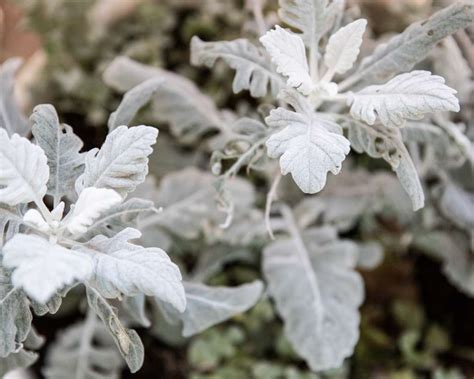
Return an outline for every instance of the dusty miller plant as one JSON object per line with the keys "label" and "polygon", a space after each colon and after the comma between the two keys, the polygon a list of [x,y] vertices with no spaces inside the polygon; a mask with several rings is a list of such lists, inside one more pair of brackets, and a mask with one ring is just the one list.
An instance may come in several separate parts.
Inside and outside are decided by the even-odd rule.
{"label": "dusty miller plant", "polygon": [[[31,327],[30,307],[38,314],[56,311],[66,290],[79,283],[84,284],[90,309],[85,322],[67,330],[51,353],[45,374],[55,378],[73,367],[78,377],[88,377],[96,365],[92,335],[114,356],[113,341],[133,372],[141,366],[144,351],[137,335],[121,323],[109,299],[115,299],[129,319],[143,325],[150,325],[144,305],[151,302],[154,310],[153,323],[169,328],[178,322],[178,335],[188,337],[253,306],[263,292],[259,281],[234,288],[213,288],[202,283],[227,261],[242,259],[242,253],[221,255],[222,246],[262,246],[262,270],[268,292],[284,322],[286,338],[314,372],[341,366],[352,353],[359,336],[359,309],[364,297],[363,282],[355,267],[373,267],[380,254],[379,244],[340,238],[362,215],[373,214],[388,203],[403,209],[407,200],[396,190],[397,184],[390,175],[340,169],[351,150],[385,160],[394,170],[415,211],[425,206],[424,176],[438,169],[442,182],[441,212],[462,229],[472,230],[472,196],[449,179],[451,170],[473,162],[471,142],[444,112],[460,110],[456,92],[439,76],[423,69],[411,71],[420,60],[427,58],[435,44],[472,21],[472,4],[463,0],[412,26],[357,62],[367,22],[345,16],[343,0],[280,0],[279,15],[289,29],[277,25],[270,29],[259,2],[253,2],[256,28],[261,35],[258,41],[243,39],[221,42],[204,42],[195,36],[191,42],[191,63],[211,67],[220,59],[236,71],[233,92],[248,90],[253,97],[263,99],[260,109],[245,114],[220,109],[187,78],[122,57],[116,58],[103,74],[106,84],[126,94],[117,110],[108,118],[109,136],[100,150],[81,154],[81,142],[67,125],[60,126],[52,106],[38,106],[30,117],[35,144],[13,133],[28,134],[27,124],[6,95],[2,97],[1,159],[0,189],[2,237],[2,316],[3,349],[0,361],[4,372],[11,367],[31,364],[38,339]],[[146,181],[147,159],[157,135],[156,129],[143,126],[128,128],[138,110],[150,101],[157,121],[167,123],[177,141],[185,146],[201,142],[195,150],[211,155],[211,174],[190,168],[164,176],[157,190],[153,181]],[[161,249],[141,247],[128,242],[141,236],[136,227],[143,231],[143,245],[168,246],[176,236],[189,241],[204,233],[208,245],[193,272],[180,271],[189,279],[183,283],[178,269]],[[265,211],[257,210],[252,186],[237,176],[244,166],[269,180]],[[302,193],[319,195],[306,197],[294,205],[275,201],[283,175],[290,174]],[[447,274],[464,292],[472,294],[472,273],[454,259],[447,262]],[[445,231],[434,233],[434,242],[450,243]],[[109,373],[115,375],[121,361],[110,359]],[[76,359],[67,363],[62,354],[67,346]],[[326,187],[328,172],[340,174]],[[7,78],[11,63],[6,63],[1,74]],[[414,242],[424,247],[434,243],[421,239]],[[98,313],[110,334],[95,320]],[[397,212],[410,220],[412,212]],[[136,189],[135,195],[147,198],[125,197]]]}

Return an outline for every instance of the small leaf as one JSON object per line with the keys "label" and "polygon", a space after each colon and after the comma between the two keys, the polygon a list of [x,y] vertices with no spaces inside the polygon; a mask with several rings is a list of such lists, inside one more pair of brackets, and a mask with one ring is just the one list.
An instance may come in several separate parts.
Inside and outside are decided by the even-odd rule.
{"label": "small leaf", "polygon": [[342,74],[349,70],[353,65],[359,53],[363,35],[367,24],[366,19],[359,19],[343,27],[331,36],[326,47],[326,51],[324,57],[324,62],[330,71],[338,74]]}
{"label": "small leaf", "polygon": [[385,84],[370,86],[354,94],[350,112],[354,118],[364,121],[372,126],[378,117],[385,126],[402,126],[406,119],[415,120],[423,118],[425,113],[440,111],[459,111],[459,104],[457,99],[454,95],[456,91],[445,85],[443,77],[433,75],[428,71],[413,71],[409,73],[398,75]]}
{"label": "small leaf", "polygon": [[184,311],[186,304],[183,286],[181,282],[181,275],[178,267],[173,263],[165,252],[158,248],[145,248],[129,243],[128,240],[140,238],[141,234],[138,230],[127,228],[115,236],[109,239],[103,236],[97,236],[87,244],[97,252],[93,256],[95,263],[95,271],[91,282],[102,295],[108,298],[114,298],[122,294],[129,296],[134,296],[142,293],[148,296],[155,296],[172,305],[180,312]]}
{"label": "small leaf", "polygon": [[238,39],[233,41],[205,42],[201,41],[198,37],[194,36],[191,40],[191,63],[194,65],[204,65],[211,68],[219,58],[223,59],[230,67],[236,71],[233,83],[233,92],[238,93],[243,90],[249,90],[252,97],[261,97],[266,95],[270,91],[273,96],[277,95],[279,91],[284,85],[283,78],[277,74],[268,56],[252,43],[245,39]]}
{"label": "small leaf", "polygon": [[102,213],[119,204],[122,202],[122,198],[116,191],[105,188],[99,188],[89,187],[82,190],[77,201],[74,205],[65,223],[66,228],[73,234],[80,234],[86,232],[87,230]]}
{"label": "small leaf", "polygon": [[287,85],[296,88],[301,92],[306,95],[310,93],[314,87],[309,72],[304,43],[299,36],[282,28],[277,25],[274,29],[267,32],[260,40],[270,55],[273,62],[278,66],[276,71],[288,77]]}
{"label": "small leaf", "polygon": [[42,148],[46,155],[50,171],[50,175],[48,183],[48,194],[52,195],[56,200],[64,196],[74,199],[74,184],[78,176],[82,173],[84,166],[84,154],[79,152],[83,146],[81,139],[73,133],[72,128],[66,125],[60,126],[56,111],[52,105],[44,104],[35,107],[29,121],[33,123],[32,131],[38,145]]}
{"label": "small leaf", "polygon": [[280,162],[281,171],[283,175],[291,173],[294,180],[301,190],[306,193],[315,193],[320,191],[325,185],[328,170],[335,174],[340,172],[342,162],[350,150],[350,143],[344,136],[328,131],[324,126],[324,121],[319,121],[316,115],[310,117],[306,115],[281,108],[272,111],[266,121],[269,126],[277,127],[287,125],[284,129],[272,135],[266,142],[268,155],[273,158],[281,157]]}
{"label": "small leaf", "polygon": [[83,281],[88,279],[92,273],[93,269],[93,263],[90,257],[82,253],[73,251],[52,243],[36,235],[17,234],[4,245],[3,250],[3,263],[5,267],[13,269],[12,280],[14,286],[18,288],[23,288],[27,295],[40,303],[45,304],[58,291],[67,285],[73,284],[77,281]]}
{"label": "small leaf", "polygon": [[43,151],[40,147],[34,145],[26,139],[15,134],[10,138],[5,130],[0,129],[0,202],[6,203],[12,206],[22,203],[27,203],[33,201],[42,199],[46,193],[49,174],[49,169],[47,163],[47,158]]}
{"label": "small leaf", "polygon": [[135,331],[124,327],[117,315],[116,309],[109,304],[98,292],[91,288],[87,288],[87,297],[89,306],[91,307],[100,318],[111,335],[122,356],[126,361],[131,372],[134,373],[138,371],[143,364],[144,358],[144,348],[139,336]]}
{"label": "small leaf", "polygon": [[458,226],[465,229],[466,231],[470,231],[474,230],[474,193],[466,191],[464,189],[452,184],[448,184],[445,189],[441,198],[440,208],[444,215]]}
{"label": "small leaf", "polygon": [[87,153],[86,157],[84,174],[80,177],[76,183],[76,189],[80,192],[85,187],[109,188],[118,192],[123,196],[127,193],[133,191],[137,185],[143,182],[148,172],[148,156],[154,151],[151,147],[156,141],[158,130],[154,128],[145,126],[139,126],[131,128],[124,126],[120,126],[108,135],[104,143],[99,151],[93,150]]}

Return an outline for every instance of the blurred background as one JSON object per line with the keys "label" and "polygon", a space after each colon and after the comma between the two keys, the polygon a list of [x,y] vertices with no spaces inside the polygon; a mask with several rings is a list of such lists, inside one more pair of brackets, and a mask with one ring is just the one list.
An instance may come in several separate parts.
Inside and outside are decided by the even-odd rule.
{"label": "blurred background", "polygon": [[[268,379],[276,378],[308,379],[321,377],[395,379],[433,378],[440,379],[474,378],[474,299],[451,284],[443,273],[443,263],[428,251],[421,253],[411,244],[410,223],[389,216],[376,220],[384,234],[378,236],[385,248],[385,258],[375,269],[362,271],[366,286],[366,300],[362,308],[361,337],[354,355],[345,367],[321,376],[311,373],[292,351],[282,334],[282,325],[269,301],[263,300],[249,312],[211,329],[189,341],[176,344],[154,336],[145,329],[139,331],[145,345],[146,356],[144,368],[132,377],[141,378],[239,379],[244,378]],[[203,92],[211,96],[221,108],[239,109],[242,114],[259,104],[244,92],[237,95],[232,94],[229,70],[222,64],[211,70],[193,67],[189,61],[189,42],[194,34],[207,41],[229,40],[245,36],[256,39],[251,24],[251,2],[235,0],[0,0],[0,63],[11,57],[22,57],[24,62],[17,76],[16,95],[26,115],[38,103],[54,104],[62,121],[73,126],[76,133],[84,140],[86,148],[100,146],[107,132],[107,118],[120,102],[121,95],[103,84],[102,73],[109,62],[118,55],[126,55],[138,61],[179,73],[194,81]],[[367,17],[370,29],[362,49],[370,53],[376,40],[384,40],[401,31],[412,22],[423,19],[451,2],[435,0],[348,0],[346,7],[356,17]],[[66,305],[56,316],[35,320],[39,332],[52,341],[60,329],[72,323],[79,315]],[[258,267],[235,264],[212,279],[215,284],[241,282],[258,277]],[[474,50],[469,35],[473,30],[459,32],[454,37],[472,71],[474,64]],[[276,18],[277,0],[266,0],[265,15]],[[145,109],[140,115],[142,122],[160,126]],[[474,254],[466,250],[466,266],[470,266],[474,277]],[[151,171],[159,177],[163,170],[158,159]],[[208,170],[206,158],[196,164]],[[188,145],[181,148],[184,155],[194,147]],[[171,138],[163,124],[163,139]],[[38,376],[41,360],[34,366]],[[124,378],[133,376],[125,370]],[[472,107],[472,96],[466,107]]]}

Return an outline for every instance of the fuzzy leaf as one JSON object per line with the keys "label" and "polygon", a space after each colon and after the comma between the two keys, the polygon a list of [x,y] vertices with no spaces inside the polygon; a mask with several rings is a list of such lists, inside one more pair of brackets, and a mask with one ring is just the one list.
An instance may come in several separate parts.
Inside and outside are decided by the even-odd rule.
{"label": "fuzzy leaf", "polygon": [[441,200],[440,208],[444,215],[457,225],[467,231],[471,231],[474,230],[474,193],[466,191],[459,187],[452,184],[448,184],[444,191]]}
{"label": "fuzzy leaf", "polygon": [[[313,370],[324,370],[341,366],[345,358],[351,355],[359,335],[358,327],[360,317],[357,309],[363,300],[363,285],[360,275],[353,269],[357,260],[357,247],[349,242],[335,240],[325,229],[315,229],[305,233],[303,247],[292,239],[281,239],[267,246],[263,253],[263,272],[268,284],[268,291],[275,301],[277,309],[284,321],[285,334],[298,354],[302,356]],[[302,260],[296,252],[297,249],[305,249],[305,253],[310,259],[310,266]]]}
{"label": "fuzzy leaf", "polygon": [[418,210],[424,206],[424,196],[423,189],[413,162],[403,142],[399,128],[387,128],[382,125],[378,124],[371,126],[361,122],[351,120],[348,124],[349,131],[348,134],[352,149],[360,153],[364,152],[374,158],[382,158],[390,164],[392,168],[396,173],[402,186],[409,196],[412,202],[413,210]]}
{"label": "fuzzy leaf", "polygon": [[18,207],[13,208],[1,205],[0,203],[0,258],[2,254],[1,252],[1,248],[5,242],[14,236],[19,231],[19,227],[22,222],[21,212],[19,211]]}
{"label": "fuzzy leaf", "polygon": [[274,29],[267,32],[260,40],[270,55],[277,68],[278,72],[288,77],[287,85],[296,88],[306,96],[313,90],[313,84],[309,72],[304,43],[299,36],[276,25]]}
{"label": "fuzzy leaf", "polygon": [[0,67],[0,128],[4,128],[11,137],[15,133],[25,137],[28,134],[29,130],[27,119],[24,117],[15,99],[14,92],[14,77],[16,72],[22,64],[22,59],[18,58],[12,58],[6,60]]}
{"label": "fuzzy leaf", "polygon": [[378,83],[383,82],[389,79],[394,75],[411,70],[417,63],[425,58],[429,53],[434,45],[447,36],[471,24],[474,14],[474,6],[470,0],[460,0],[448,7],[439,11],[426,20],[415,23],[409,26],[404,32],[393,37],[388,43],[379,45],[371,56],[363,60],[360,69],[346,82],[348,87],[353,85],[361,81],[365,83]]}
{"label": "fuzzy leaf", "polygon": [[342,74],[349,70],[353,65],[359,53],[363,35],[367,24],[366,19],[359,19],[341,28],[329,38],[324,57],[324,62],[330,71],[338,74]]}
{"label": "fuzzy leaf", "polygon": [[74,205],[65,223],[66,228],[73,234],[80,234],[86,232],[87,230],[101,214],[106,211],[122,202],[122,198],[116,191],[105,188],[99,188],[89,187],[82,190],[77,201]]}
{"label": "fuzzy leaf", "polygon": [[19,289],[14,288],[11,282],[10,272],[5,269],[4,267],[0,266],[0,372],[2,369],[2,359],[8,356],[20,348],[21,344],[27,337],[31,327],[32,315],[29,309],[28,300],[23,292]]}
{"label": "fuzzy leaf", "polygon": [[191,63],[194,65],[204,65],[208,67],[212,67],[218,59],[223,59],[227,65],[236,71],[233,83],[233,92],[238,93],[243,90],[249,90],[252,97],[261,97],[266,95],[270,89],[271,94],[275,97],[284,85],[283,78],[277,74],[268,56],[252,43],[245,39],[239,39],[232,41],[208,42],[204,42],[195,36],[191,40]]}
{"label": "fuzzy leaf", "polygon": [[163,85],[157,86],[154,92],[155,99],[152,103],[153,109],[153,115],[157,121],[169,123],[173,134],[180,138],[182,142],[189,143],[195,142],[204,134],[212,130],[220,130],[225,128],[223,116],[216,107],[212,99],[200,92],[193,82],[181,76],[168,71],[141,64],[125,57],[118,57],[112,62],[104,73],[104,81],[112,87],[122,92],[129,90],[137,85],[150,79],[157,80],[163,80]]}
{"label": "fuzzy leaf", "polygon": [[184,282],[187,304],[185,311],[181,315],[171,309],[165,304],[160,304],[160,309],[165,312],[165,317],[171,321],[181,320],[183,326],[182,333],[183,337],[190,337],[203,331],[210,327],[226,320],[236,315],[246,311],[250,308],[255,305],[262,295],[263,285],[259,280],[254,282],[234,287],[213,287],[198,283]]}
{"label": "fuzzy leaf", "polygon": [[33,299],[43,304],[47,302],[56,292],[67,285],[73,284],[77,281],[83,281],[88,279],[92,273],[93,267],[93,263],[90,257],[82,253],[73,251],[52,243],[36,235],[17,234],[4,245],[3,250],[3,263],[5,267],[13,269],[12,280],[13,285],[18,288],[23,288],[26,293]]}
{"label": "fuzzy leaf", "polygon": [[121,294],[132,296],[142,293],[148,296],[155,296],[172,305],[180,312],[184,311],[186,304],[183,286],[181,282],[181,275],[178,267],[173,263],[165,252],[158,248],[145,248],[129,243],[128,240],[140,238],[141,234],[138,230],[127,228],[112,238],[107,238],[103,236],[97,236],[87,244],[97,252],[93,256],[95,263],[95,270],[91,282],[102,295],[108,298],[115,298]]}
{"label": "fuzzy leaf", "polygon": [[104,143],[99,151],[93,150],[87,153],[86,157],[84,174],[80,176],[76,184],[76,189],[80,192],[85,187],[109,188],[118,192],[123,196],[127,193],[133,191],[137,185],[143,182],[148,172],[148,157],[153,151],[152,146],[156,141],[158,130],[154,128],[145,126],[139,126],[131,128],[124,126],[120,126],[108,135]]}
{"label": "fuzzy leaf", "polygon": [[34,145],[25,138],[15,134],[10,138],[5,130],[0,129],[0,203],[6,203],[12,206],[33,201],[42,199],[46,193],[49,174],[49,169],[47,163],[47,158],[43,151],[40,147]]}
{"label": "fuzzy leaf", "polygon": [[273,158],[280,158],[281,171],[283,175],[291,173],[294,180],[301,190],[306,193],[315,193],[320,191],[325,185],[328,170],[335,174],[340,172],[342,162],[350,150],[350,143],[344,136],[328,131],[316,116],[311,117],[307,115],[280,108],[272,111],[266,121],[268,125],[278,127],[285,125],[284,129],[272,135],[266,142],[268,155]]}
{"label": "fuzzy leaf", "polygon": [[84,154],[79,152],[83,146],[81,139],[73,133],[72,128],[66,125],[60,126],[56,111],[52,105],[44,104],[35,107],[29,121],[33,123],[32,131],[38,145],[42,148],[46,155],[50,171],[50,175],[48,183],[48,194],[52,195],[55,199],[59,199],[64,196],[71,198],[75,197],[74,190],[74,184],[78,176],[81,174],[84,167]]}
{"label": "fuzzy leaf", "polygon": [[413,71],[409,73],[398,75],[385,84],[370,86],[354,94],[350,112],[354,118],[364,121],[372,126],[378,117],[385,126],[402,126],[406,119],[415,120],[423,118],[425,113],[440,111],[459,111],[459,104],[457,99],[454,95],[456,91],[445,85],[443,77],[433,75],[428,71]]}

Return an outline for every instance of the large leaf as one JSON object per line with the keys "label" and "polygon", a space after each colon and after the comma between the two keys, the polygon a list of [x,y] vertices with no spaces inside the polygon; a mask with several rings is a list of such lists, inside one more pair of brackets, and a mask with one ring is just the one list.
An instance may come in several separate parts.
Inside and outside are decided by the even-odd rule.
{"label": "large leaf", "polygon": [[82,172],[84,165],[84,155],[79,152],[83,146],[81,139],[73,133],[72,128],[66,125],[60,125],[56,111],[53,106],[48,104],[35,107],[29,121],[33,123],[32,131],[38,145],[42,148],[46,155],[50,171],[50,175],[48,183],[48,194],[52,195],[56,201],[65,195],[70,198],[74,198],[74,184],[77,178]]}
{"label": "large leaf", "polygon": [[302,237],[278,240],[264,248],[263,255],[263,270],[271,297],[275,300],[277,309],[284,321],[285,334],[297,353],[302,356],[313,370],[324,370],[341,366],[345,358],[351,355],[359,335],[358,327],[360,317],[357,309],[363,300],[363,285],[360,275],[353,269],[357,261],[357,246],[349,242],[337,240],[334,232],[327,229],[317,229],[306,232]]}
{"label": "large leaf", "polygon": [[218,59],[223,59],[230,67],[236,71],[233,83],[233,89],[234,93],[238,93],[243,90],[249,90],[252,97],[261,97],[266,95],[270,89],[272,96],[276,96],[284,84],[283,79],[276,72],[268,56],[259,48],[254,45],[246,39],[239,39],[232,41],[208,42],[204,42],[195,36],[191,41],[191,63],[194,65],[204,65],[208,67],[212,67]]}
{"label": "large leaf", "polygon": [[383,82],[389,79],[394,75],[411,70],[416,64],[427,56],[435,44],[447,36],[471,24],[473,18],[474,6],[470,0],[460,0],[432,15],[429,19],[412,24],[402,33],[394,37],[387,43],[379,45],[371,56],[363,60],[362,64],[359,70],[340,85],[345,89],[359,82],[368,83],[378,83]]}
{"label": "large leaf", "polygon": [[318,118],[316,114],[311,115],[290,111],[283,108],[279,108],[272,111],[266,119],[267,125],[275,127],[284,126],[284,129],[272,135],[266,142],[268,155],[273,158],[280,158],[281,171],[283,175],[291,173],[294,180],[301,190],[306,193],[315,193],[320,191],[325,185],[328,170],[335,174],[340,172],[342,162],[350,150],[350,143],[345,137],[336,132],[329,131],[325,126],[327,122]]}
{"label": "large leaf", "polygon": [[173,263],[165,252],[158,248],[145,248],[129,243],[128,240],[140,238],[141,234],[138,230],[127,228],[112,238],[101,236],[94,237],[87,245],[97,252],[93,255],[95,262],[95,270],[91,283],[102,295],[108,298],[115,298],[121,294],[132,296],[142,293],[149,296],[154,296],[172,305],[180,312],[184,311],[186,302],[179,268]]}
{"label": "large leaf", "polygon": [[440,111],[459,111],[459,102],[454,95],[456,91],[445,85],[443,77],[433,75],[428,71],[413,71],[395,77],[385,84],[370,86],[354,94],[350,112],[354,118],[364,121],[372,126],[378,117],[385,126],[402,126],[406,119],[415,120],[423,118],[425,113]]}
{"label": "large leaf", "polygon": [[73,251],[52,243],[36,235],[17,234],[3,246],[3,265],[8,268],[14,269],[12,276],[12,281],[15,287],[22,288],[33,299],[44,305],[58,291],[67,285],[73,284],[77,281],[86,281],[93,272],[93,262],[90,257],[82,253]]}
{"label": "large leaf", "polygon": [[22,113],[14,98],[14,77],[16,72],[22,63],[22,59],[18,58],[12,58],[6,60],[0,67],[0,128],[4,128],[11,137],[15,133],[25,137],[29,130],[27,120]]}
{"label": "large leaf", "polygon": [[144,126],[139,126],[131,128],[124,126],[120,126],[108,135],[104,143],[99,151],[95,149],[87,153],[86,157],[84,174],[77,180],[76,187],[79,193],[85,187],[108,188],[113,189],[123,195],[134,190],[138,184],[144,181],[148,171],[148,157],[153,151],[152,146],[156,141],[158,130],[155,128]]}
{"label": "large leaf", "polygon": [[401,184],[410,197],[414,210],[418,210],[424,206],[424,196],[423,189],[413,162],[403,142],[399,128],[388,128],[378,124],[371,126],[361,122],[349,120],[348,124],[348,137],[351,143],[351,148],[360,153],[364,152],[374,158],[382,158],[389,163],[397,175]]}
{"label": "large leaf", "polygon": [[17,351],[21,344],[27,337],[31,327],[32,315],[29,309],[28,300],[23,292],[19,289],[12,287],[10,273],[4,267],[0,266],[0,363],[2,358],[6,357],[11,353]]}
{"label": "large leaf", "polygon": [[198,283],[189,282],[185,282],[184,286],[186,294],[187,305],[185,310],[181,315],[171,309],[165,304],[159,304],[160,308],[165,314],[168,320],[173,323],[179,321],[183,323],[182,336],[189,337],[199,333],[210,327],[226,320],[251,308],[260,298],[264,287],[260,281],[256,281],[251,283],[242,285],[235,287],[213,287]]}
{"label": "large leaf", "polygon": [[367,24],[366,19],[359,19],[341,28],[329,38],[324,57],[324,61],[330,73],[342,74],[349,70],[353,65],[359,53],[363,35]]}
{"label": "large leaf", "polygon": [[128,329],[124,326],[118,317],[116,309],[109,304],[95,289],[87,287],[87,299],[89,305],[100,318],[108,331],[112,337],[122,356],[125,360],[131,372],[134,373],[138,371],[143,364],[144,358],[144,348],[139,336],[134,330]]}
{"label": "large leaf", "polygon": [[87,230],[102,213],[119,204],[122,202],[122,197],[114,190],[106,188],[99,188],[89,187],[82,190],[77,201],[68,215],[65,221],[65,227],[73,234],[80,234],[86,232]]}
{"label": "large leaf", "polygon": [[47,158],[42,149],[16,134],[9,138],[7,133],[4,129],[0,129],[0,203],[6,203],[12,206],[33,201],[41,201],[47,190],[47,184],[49,176],[49,169],[47,163]]}
{"label": "large leaf", "polygon": [[[129,90],[141,83],[153,79],[139,90],[140,94],[136,100],[138,106],[147,93],[153,92],[155,99],[152,103],[154,116],[158,122],[166,122],[170,124],[172,133],[180,138],[183,142],[190,143],[194,142],[204,134],[211,130],[225,130],[226,127],[223,116],[216,107],[212,99],[201,93],[194,83],[184,77],[165,70],[144,65],[125,57],[117,57],[108,67],[104,73],[104,81],[110,86],[122,92]],[[155,84],[162,80],[162,85]],[[116,124],[116,120],[111,121]],[[125,114],[129,114],[128,110]]]}
{"label": "large leaf", "polygon": [[49,379],[97,379],[114,379],[118,378],[123,362],[116,348],[112,338],[105,328],[102,323],[97,323],[95,313],[92,320],[89,316],[86,322],[73,325],[62,331],[57,338],[55,342],[48,351],[46,359],[46,364],[42,372]]}
{"label": "large leaf", "polygon": [[267,32],[260,40],[268,52],[277,67],[277,71],[288,78],[287,85],[296,88],[307,96],[313,89],[313,83],[309,71],[305,48],[303,41],[299,36],[278,26],[274,29]]}

